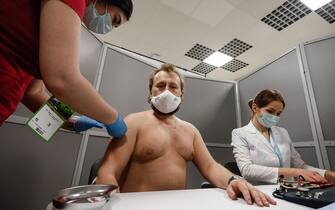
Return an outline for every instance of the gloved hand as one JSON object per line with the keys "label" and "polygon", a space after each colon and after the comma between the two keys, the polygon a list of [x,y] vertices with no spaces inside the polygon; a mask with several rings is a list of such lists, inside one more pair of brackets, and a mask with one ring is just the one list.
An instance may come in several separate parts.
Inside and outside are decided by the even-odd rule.
{"label": "gloved hand", "polygon": [[97,121],[86,116],[82,115],[74,122],[74,129],[76,132],[80,132],[85,131],[93,127],[102,128],[103,126],[103,124]]}
{"label": "gloved hand", "polygon": [[127,127],[122,117],[122,115],[119,111],[117,119],[114,123],[107,125],[105,124],[107,130],[109,134],[110,135],[114,137],[115,139],[119,139],[123,137],[127,131]]}

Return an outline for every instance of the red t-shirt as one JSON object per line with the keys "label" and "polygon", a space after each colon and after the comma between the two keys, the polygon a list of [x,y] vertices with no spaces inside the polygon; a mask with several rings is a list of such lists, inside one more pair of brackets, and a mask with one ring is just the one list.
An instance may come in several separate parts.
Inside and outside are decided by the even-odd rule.
{"label": "red t-shirt", "polygon": [[[0,8],[0,125],[15,111],[17,104],[21,101],[26,89],[34,78],[40,78],[39,61],[39,35],[40,1],[32,0],[21,0],[19,1],[10,0],[6,1],[2,1]],[[86,5],[86,0],[61,0],[74,10],[82,21]]]}

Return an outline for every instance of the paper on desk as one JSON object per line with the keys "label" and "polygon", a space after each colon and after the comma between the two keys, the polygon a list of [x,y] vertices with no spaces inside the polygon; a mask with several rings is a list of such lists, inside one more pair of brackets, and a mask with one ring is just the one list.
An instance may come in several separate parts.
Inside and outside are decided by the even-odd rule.
{"label": "paper on desk", "polygon": [[321,210],[335,210],[335,203],[331,203],[333,204],[330,204],[324,207],[318,209]]}

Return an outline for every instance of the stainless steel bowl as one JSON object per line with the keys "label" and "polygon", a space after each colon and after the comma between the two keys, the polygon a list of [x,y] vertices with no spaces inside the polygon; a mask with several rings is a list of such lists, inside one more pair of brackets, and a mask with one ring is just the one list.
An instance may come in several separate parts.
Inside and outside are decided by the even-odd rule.
{"label": "stainless steel bowl", "polygon": [[114,185],[103,185],[99,184],[101,185],[90,185],[78,186],[64,189],[57,192],[53,198],[53,206],[57,209],[67,209],[72,206],[77,204],[84,205],[88,207],[91,206],[95,206],[98,204],[102,204],[102,205],[108,200],[110,193],[117,189],[118,187]]}

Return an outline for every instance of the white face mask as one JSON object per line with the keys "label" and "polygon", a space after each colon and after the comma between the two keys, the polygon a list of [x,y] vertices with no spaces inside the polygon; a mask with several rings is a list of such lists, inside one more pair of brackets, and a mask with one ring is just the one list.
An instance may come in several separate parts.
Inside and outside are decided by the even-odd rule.
{"label": "white face mask", "polygon": [[159,95],[151,97],[151,104],[159,111],[166,114],[174,111],[177,109],[181,102],[181,97],[176,96],[169,91],[170,90],[165,90],[164,92]]}
{"label": "white face mask", "polygon": [[273,115],[266,112],[262,112],[260,116],[257,117],[258,122],[262,125],[267,128],[271,128],[273,126],[277,125],[279,123],[280,117],[278,116]]}

